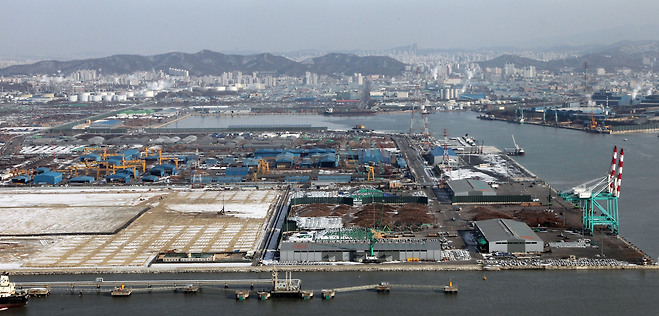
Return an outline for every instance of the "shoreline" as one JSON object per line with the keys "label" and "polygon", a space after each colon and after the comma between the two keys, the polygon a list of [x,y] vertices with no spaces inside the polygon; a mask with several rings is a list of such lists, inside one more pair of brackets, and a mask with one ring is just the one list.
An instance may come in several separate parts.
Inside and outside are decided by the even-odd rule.
{"label": "shoreline", "polygon": [[172,273],[260,273],[276,271],[306,272],[410,272],[433,271],[492,271],[515,270],[542,270],[546,271],[559,270],[640,270],[646,271],[659,270],[659,265],[632,265],[610,266],[492,266],[480,264],[391,264],[378,265],[319,265],[315,266],[293,265],[250,266],[240,267],[182,267],[157,269],[147,268],[91,268],[69,269],[31,269],[5,270],[13,275],[69,275],[92,274],[149,274]]}

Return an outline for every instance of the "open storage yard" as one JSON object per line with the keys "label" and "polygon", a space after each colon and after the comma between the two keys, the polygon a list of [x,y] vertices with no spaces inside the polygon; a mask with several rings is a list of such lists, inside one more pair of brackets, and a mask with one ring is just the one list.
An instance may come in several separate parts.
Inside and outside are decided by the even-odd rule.
{"label": "open storage yard", "polygon": [[66,268],[145,267],[160,253],[235,253],[248,254],[254,252],[262,239],[267,217],[280,193],[271,190],[217,191],[182,189],[132,189],[116,190],[79,189],[38,190],[5,190],[1,197],[0,217],[14,219],[0,223],[3,232],[0,238],[0,259],[5,268]]}

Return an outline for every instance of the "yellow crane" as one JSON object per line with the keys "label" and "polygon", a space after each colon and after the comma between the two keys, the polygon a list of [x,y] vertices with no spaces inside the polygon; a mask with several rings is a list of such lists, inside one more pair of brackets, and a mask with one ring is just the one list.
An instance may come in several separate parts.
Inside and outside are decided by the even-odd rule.
{"label": "yellow crane", "polygon": [[374,167],[370,166],[367,166],[368,170],[367,181],[375,181]]}

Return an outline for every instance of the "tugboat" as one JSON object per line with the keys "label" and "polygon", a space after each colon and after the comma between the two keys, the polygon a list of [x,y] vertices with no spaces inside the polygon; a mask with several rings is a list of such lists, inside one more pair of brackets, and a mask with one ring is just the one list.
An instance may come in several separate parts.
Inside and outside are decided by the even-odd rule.
{"label": "tugboat", "polygon": [[15,284],[9,281],[9,275],[6,273],[2,273],[0,276],[0,308],[4,309],[12,307],[16,307],[25,306],[27,303],[29,295],[25,292],[15,290]]}
{"label": "tugboat", "polygon": [[121,297],[130,296],[132,293],[132,288],[126,287],[125,286],[123,283],[120,287],[116,287],[110,292],[111,296],[117,297]]}

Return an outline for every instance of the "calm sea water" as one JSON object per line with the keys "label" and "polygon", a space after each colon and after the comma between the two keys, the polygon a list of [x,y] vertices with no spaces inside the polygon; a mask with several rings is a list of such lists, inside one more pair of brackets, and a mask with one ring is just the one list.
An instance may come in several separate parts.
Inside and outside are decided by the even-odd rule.
{"label": "calm sea water", "polygon": [[[364,315],[473,314],[503,315],[610,314],[627,315],[631,314],[652,315],[659,309],[656,293],[659,276],[658,271],[505,271],[487,272],[486,282],[481,272],[374,272],[297,273],[293,276],[303,280],[303,288],[315,290],[388,281],[393,284],[446,284],[450,279],[460,287],[460,294],[453,296],[427,290],[393,290],[388,295],[369,291],[338,293],[334,300],[326,301],[317,298],[310,301],[287,299],[262,302],[252,299],[242,302],[233,299],[233,290],[207,288],[195,295],[169,293],[135,294],[126,298],[113,298],[108,295],[88,294],[81,296],[57,292],[47,298],[32,298],[27,308],[5,310],[6,315],[143,315],[309,315]],[[656,134],[598,135],[569,130],[478,120],[475,113],[453,112],[430,114],[430,128],[434,135],[442,135],[445,127],[451,136],[469,134],[499,148],[512,147],[512,134],[528,155],[515,158],[541,178],[561,190],[604,175],[608,171],[613,145],[625,148],[625,161],[620,202],[621,234],[654,257],[659,256],[657,203],[653,200],[659,191],[659,138]],[[295,116],[291,115],[235,117],[192,117],[172,125],[180,127],[223,127],[240,124],[308,124],[336,129],[348,129],[358,123],[372,129],[407,133],[410,125],[410,114],[397,114],[355,117]],[[120,275],[104,275],[107,280],[146,278],[173,279],[198,279],[269,278],[268,274],[231,274]],[[62,276],[14,276],[13,280],[94,280],[95,275],[66,275]]]}
{"label": "calm sea water", "polygon": [[[379,294],[374,291],[364,291],[340,293],[332,300],[326,301],[317,297],[309,301],[297,299],[275,299],[263,302],[252,298],[245,301],[236,301],[233,295],[233,289],[204,288],[200,293],[189,295],[172,293],[134,294],[130,297],[114,298],[106,294],[87,294],[80,296],[76,294],[56,293],[46,298],[32,298],[27,307],[4,311],[8,315],[259,315],[419,315],[425,314],[484,315],[654,315],[659,307],[656,296],[659,273],[652,271],[498,271],[487,273],[487,280],[483,280],[483,272],[392,272],[370,273],[347,272],[335,273],[296,273],[294,277],[303,279],[303,288],[310,290],[370,284],[387,281],[393,284],[408,284],[445,285],[450,280],[459,287],[460,294],[449,295],[429,290],[394,289],[388,294]],[[253,278],[269,278],[268,274],[188,274],[161,275],[124,275],[104,276],[106,280],[117,280],[129,278],[217,278],[222,279],[248,277]],[[93,280],[93,275],[49,277],[52,278]],[[43,280],[43,276],[30,278]]]}

